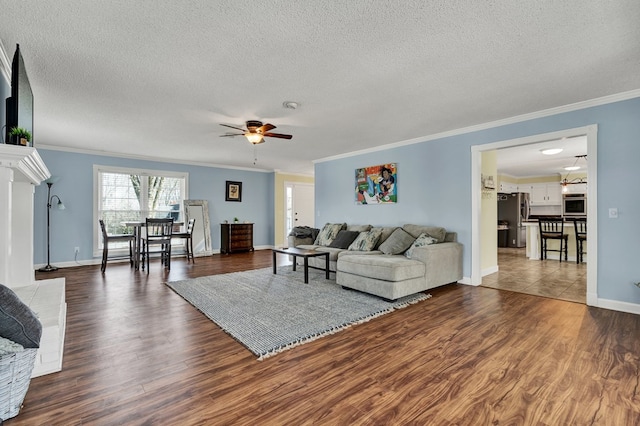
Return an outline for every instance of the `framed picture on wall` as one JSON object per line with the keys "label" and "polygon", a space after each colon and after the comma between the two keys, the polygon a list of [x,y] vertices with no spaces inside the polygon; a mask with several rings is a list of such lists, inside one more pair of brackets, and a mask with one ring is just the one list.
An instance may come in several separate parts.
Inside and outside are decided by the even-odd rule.
{"label": "framed picture on wall", "polygon": [[397,163],[387,163],[374,166],[359,168],[355,170],[355,190],[356,204],[364,205],[397,203]]}
{"label": "framed picture on wall", "polygon": [[241,202],[242,190],[242,182],[226,181],[226,196],[225,201],[232,201]]}

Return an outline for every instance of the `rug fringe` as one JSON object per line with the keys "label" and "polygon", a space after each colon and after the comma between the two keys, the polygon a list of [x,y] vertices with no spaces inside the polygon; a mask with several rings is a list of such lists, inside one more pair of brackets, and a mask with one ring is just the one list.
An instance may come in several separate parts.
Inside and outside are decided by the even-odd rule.
{"label": "rug fringe", "polygon": [[257,360],[261,361],[268,358],[301,345],[317,340],[323,337],[337,333],[358,324],[362,324],[381,316],[399,309],[405,308],[409,306],[431,298],[431,294],[423,294],[410,301],[408,301],[399,305],[390,307],[349,323],[347,323],[337,326],[325,331],[308,336],[303,337],[289,344],[272,349],[264,353],[260,354]]}

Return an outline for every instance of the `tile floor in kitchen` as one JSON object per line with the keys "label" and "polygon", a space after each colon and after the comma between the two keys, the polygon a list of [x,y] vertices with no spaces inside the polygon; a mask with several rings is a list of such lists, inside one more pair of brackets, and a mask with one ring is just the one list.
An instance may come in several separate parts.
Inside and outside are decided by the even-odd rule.
{"label": "tile floor in kitchen", "polygon": [[561,262],[557,260],[527,260],[524,248],[498,248],[498,272],[483,277],[481,286],[486,287],[512,291],[586,304],[586,280],[587,268],[586,263],[576,264],[575,261]]}

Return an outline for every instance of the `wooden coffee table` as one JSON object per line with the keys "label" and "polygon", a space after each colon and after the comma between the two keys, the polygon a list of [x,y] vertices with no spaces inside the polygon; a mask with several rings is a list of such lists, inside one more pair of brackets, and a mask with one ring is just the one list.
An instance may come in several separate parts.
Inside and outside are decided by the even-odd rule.
{"label": "wooden coffee table", "polygon": [[276,254],[278,253],[293,256],[293,271],[296,271],[296,257],[302,257],[304,260],[304,283],[308,284],[308,258],[313,257],[325,256],[325,269],[326,279],[330,279],[329,262],[329,252],[325,252],[313,250],[308,250],[296,248],[272,248],[273,256],[273,274],[277,274],[276,261]]}

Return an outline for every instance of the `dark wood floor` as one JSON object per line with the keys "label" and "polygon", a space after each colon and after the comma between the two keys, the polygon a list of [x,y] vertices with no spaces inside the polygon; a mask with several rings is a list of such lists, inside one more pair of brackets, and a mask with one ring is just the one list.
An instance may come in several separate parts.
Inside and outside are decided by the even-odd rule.
{"label": "dark wood floor", "polygon": [[375,424],[464,425],[519,424],[551,425],[584,424],[631,425],[640,423],[639,379],[640,363],[640,316],[594,308],[581,304],[495,289],[452,284],[431,291],[433,298],[261,361],[163,284],[164,281],[269,266],[271,251],[199,258],[193,267],[180,258],[173,261],[171,273],[163,274],[159,264],[151,264],[151,274],[132,271],[126,264],[110,264],[103,277],[97,265],[65,269],[45,276],[66,276],[68,315],[63,371],[33,379],[21,413],[4,425],[112,425],[325,424],[330,425]]}

